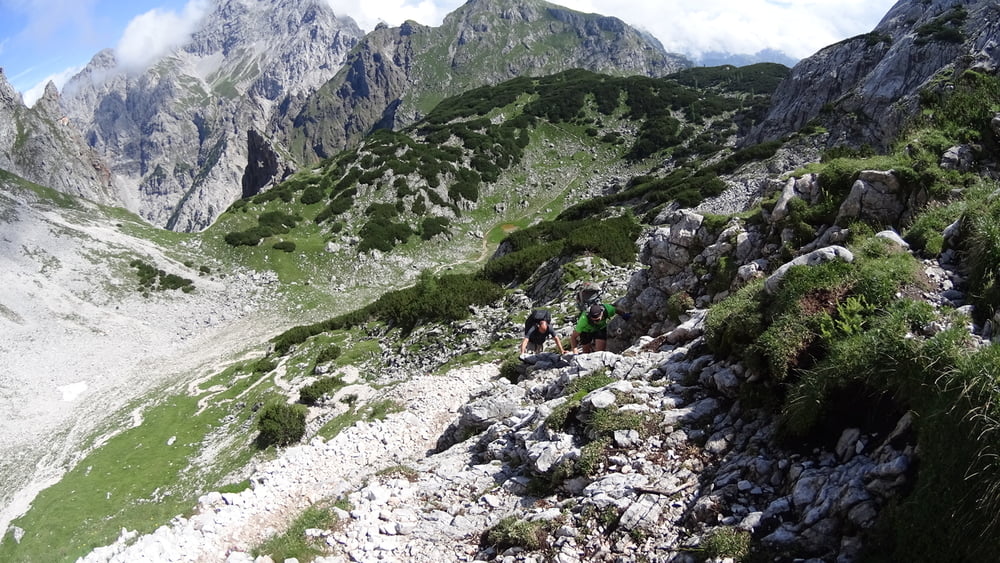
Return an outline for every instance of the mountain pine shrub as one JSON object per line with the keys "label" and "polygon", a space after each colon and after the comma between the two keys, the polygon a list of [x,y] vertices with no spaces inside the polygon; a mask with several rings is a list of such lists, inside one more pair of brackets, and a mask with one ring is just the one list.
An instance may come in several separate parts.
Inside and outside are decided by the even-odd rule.
{"label": "mountain pine shrub", "polygon": [[344,386],[345,382],[340,377],[333,376],[322,378],[299,389],[299,402],[308,405],[314,405],[324,396],[337,389]]}
{"label": "mountain pine shrub", "polygon": [[321,350],[316,359],[316,364],[322,364],[330,362],[338,358],[341,354],[341,348],[334,344],[330,344]]}
{"label": "mountain pine shrub", "polygon": [[305,406],[296,404],[290,405],[285,403],[273,402],[263,406],[258,415],[257,425],[259,432],[256,441],[258,448],[265,449],[271,446],[286,446],[300,440],[305,433],[306,425],[305,421],[307,410]]}
{"label": "mountain pine shrub", "polygon": [[295,242],[291,241],[280,241],[273,244],[272,248],[283,251],[289,253],[294,252],[296,248]]}

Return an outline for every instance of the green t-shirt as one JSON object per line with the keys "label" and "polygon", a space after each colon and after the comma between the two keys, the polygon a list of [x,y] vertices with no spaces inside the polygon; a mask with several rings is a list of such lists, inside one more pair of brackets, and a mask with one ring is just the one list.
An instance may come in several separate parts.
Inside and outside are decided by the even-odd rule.
{"label": "green t-shirt", "polygon": [[587,316],[587,312],[582,312],[575,326],[575,330],[580,333],[585,333],[596,332],[606,328],[611,318],[616,314],[616,310],[614,306],[607,304],[601,304],[605,309],[605,315],[599,322],[595,323],[590,320]]}

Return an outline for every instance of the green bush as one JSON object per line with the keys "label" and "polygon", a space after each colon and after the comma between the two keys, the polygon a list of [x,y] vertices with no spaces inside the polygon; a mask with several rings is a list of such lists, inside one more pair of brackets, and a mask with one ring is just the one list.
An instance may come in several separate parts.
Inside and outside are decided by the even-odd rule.
{"label": "green bush", "polygon": [[289,253],[294,252],[296,248],[295,242],[289,241],[280,241],[273,244],[272,248],[283,251]]}
{"label": "green bush", "polygon": [[256,233],[248,231],[228,232],[224,237],[224,241],[231,246],[256,246],[260,243],[261,237]]}
{"label": "green bush", "polygon": [[257,425],[259,432],[256,442],[259,449],[265,449],[271,446],[286,446],[300,440],[305,433],[307,408],[302,405],[292,405],[274,402],[266,405],[261,409],[258,415]]}
{"label": "green bush", "polygon": [[322,378],[299,389],[299,402],[308,405],[312,405],[325,395],[345,385],[344,381],[340,377],[333,376]]}
{"label": "green bush", "polygon": [[445,217],[432,216],[424,218],[420,227],[420,236],[422,240],[429,240],[439,234],[449,234],[449,228],[450,220]]}
{"label": "green bush", "polygon": [[250,364],[251,371],[255,374],[262,374],[270,372],[277,368],[277,362],[269,358],[262,358]]}
{"label": "green bush", "polygon": [[384,219],[371,219],[363,226],[359,232],[361,240],[358,246],[358,253],[375,249],[384,252],[389,252],[399,243],[405,242],[415,232],[408,224],[395,222]]}
{"label": "green bush", "polygon": [[130,261],[130,266],[136,269],[137,274],[139,278],[140,289],[162,291],[166,290],[181,289],[184,293],[189,293],[194,290],[193,281],[174,274],[170,274],[138,259]]}
{"label": "green bush", "polygon": [[332,344],[322,349],[318,355],[317,354],[316,364],[323,364],[337,359],[341,353],[341,348],[334,344]]}
{"label": "green bush", "polygon": [[323,200],[325,195],[324,190],[317,185],[312,185],[305,189],[299,201],[304,205],[311,205],[319,202]]}
{"label": "green bush", "polygon": [[695,303],[692,297],[686,292],[681,291],[670,295],[666,301],[666,314],[668,319],[674,322],[678,322],[681,316],[694,307]]}
{"label": "green bush", "polygon": [[416,284],[409,288],[384,294],[371,306],[377,316],[408,333],[419,323],[437,321],[452,321],[464,319],[470,314],[469,305],[490,303],[501,297],[504,289],[489,281],[466,274],[451,274],[435,278],[430,272],[422,272]]}

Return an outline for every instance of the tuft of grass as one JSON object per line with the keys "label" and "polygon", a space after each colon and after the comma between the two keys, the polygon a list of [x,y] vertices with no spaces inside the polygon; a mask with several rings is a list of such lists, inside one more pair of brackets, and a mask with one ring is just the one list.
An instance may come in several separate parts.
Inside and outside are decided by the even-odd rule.
{"label": "tuft of grass", "polygon": [[606,373],[608,368],[602,368],[570,381],[566,387],[564,394],[570,395],[574,395],[582,391],[585,394],[605,386],[617,380]]}
{"label": "tuft of grass", "polygon": [[410,482],[416,482],[419,478],[419,474],[417,470],[409,466],[403,465],[395,465],[383,469],[376,472],[376,475],[391,477],[396,477],[405,479]]}
{"label": "tuft of grass", "polygon": [[483,536],[482,544],[495,547],[500,552],[512,547],[520,547],[530,551],[534,551],[547,547],[547,539],[548,531],[546,522],[531,522],[520,520],[513,516],[509,516],[502,519],[495,525],[486,531]]}
{"label": "tuft of grass", "polygon": [[746,559],[750,553],[751,537],[748,532],[730,527],[721,527],[713,530],[706,535],[701,542],[700,547],[709,558],[727,558],[732,559],[738,563]]}
{"label": "tuft of grass", "polygon": [[310,560],[324,553],[322,541],[317,538],[310,538],[306,536],[306,530],[313,529],[328,529],[336,523],[338,517],[328,508],[313,505],[307,508],[295,519],[283,533],[273,536],[251,550],[251,554],[255,557],[269,556],[272,560],[285,561],[289,559]]}
{"label": "tuft of grass", "polygon": [[636,430],[644,433],[650,419],[645,413],[623,410],[614,406],[594,411],[586,422],[586,431],[589,436],[608,436],[619,430]]}

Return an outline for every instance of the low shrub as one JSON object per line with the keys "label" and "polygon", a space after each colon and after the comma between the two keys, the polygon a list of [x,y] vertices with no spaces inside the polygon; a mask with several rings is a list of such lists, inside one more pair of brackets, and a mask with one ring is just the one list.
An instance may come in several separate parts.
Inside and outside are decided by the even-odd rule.
{"label": "low shrub", "polygon": [[448,234],[450,221],[448,218],[434,216],[424,218],[420,227],[420,236],[422,240],[429,240],[439,234]]}
{"label": "low shrub", "polygon": [[262,374],[270,372],[277,368],[277,362],[269,358],[261,358],[250,365],[251,371],[255,374]]}
{"label": "low shrub", "polygon": [[273,244],[272,248],[283,251],[287,253],[295,252],[296,246],[295,242],[289,241],[280,241]]}
{"label": "low shrub", "polygon": [[334,360],[338,358],[342,351],[340,347],[334,344],[331,344],[320,351],[316,359],[316,364],[323,364]]}
{"label": "low shrub", "polygon": [[317,185],[312,185],[305,189],[300,199],[300,203],[304,205],[311,205],[319,202],[323,200],[325,196],[324,190]]}
{"label": "low shrub", "polygon": [[673,322],[679,322],[680,316],[686,314],[687,311],[695,307],[694,299],[686,292],[682,291],[670,295],[666,301],[666,317]]}
{"label": "low shrub", "polygon": [[299,402],[308,405],[314,405],[325,395],[345,385],[344,381],[339,377],[332,376],[322,378],[299,389]]}
{"label": "low shrub", "polygon": [[308,409],[303,405],[273,402],[266,405],[261,409],[258,415],[257,425],[259,432],[256,441],[258,448],[265,449],[271,446],[286,446],[296,442],[304,436],[306,427],[306,414]]}
{"label": "low shrub", "polygon": [[189,293],[194,290],[193,281],[174,274],[169,274],[162,269],[158,269],[147,263],[138,259],[130,261],[130,266],[136,269],[139,280],[140,288],[144,290],[155,290],[159,291],[179,289],[186,293]]}

